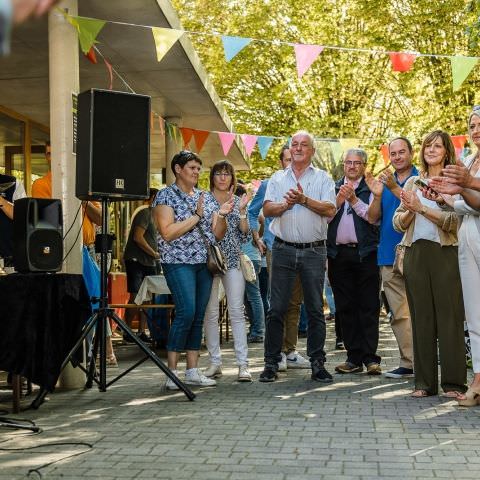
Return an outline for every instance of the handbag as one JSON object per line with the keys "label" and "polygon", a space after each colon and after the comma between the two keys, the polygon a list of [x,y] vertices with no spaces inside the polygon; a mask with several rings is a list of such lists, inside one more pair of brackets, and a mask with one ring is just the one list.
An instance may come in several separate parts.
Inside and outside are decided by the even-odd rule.
{"label": "handbag", "polygon": [[[211,244],[202,229],[199,222],[196,226],[198,229],[203,241],[204,241],[207,251],[207,260],[206,264],[208,269],[212,275],[221,275],[225,274],[227,270],[227,266],[226,261],[224,255],[219,246],[215,244]],[[174,186],[173,189],[178,196],[183,200],[185,200],[177,189]],[[189,208],[194,215],[196,213],[189,207]]]}
{"label": "handbag", "polygon": [[403,276],[404,266],[404,259],[406,247],[400,243],[401,244],[396,245],[394,262],[392,270],[394,274],[395,273]]}
{"label": "handbag", "polygon": [[222,275],[226,273],[227,269],[225,258],[221,250],[218,245],[210,244],[206,238],[201,228],[198,227],[203,239],[206,241],[207,253],[207,269],[214,275]]}
{"label": "handbag", "polygon": [[255,282],[257,277],[256,274],[254,265],[250,258],[244,253],[240,253],[239,257],[240,259],[240,267],[243,275],[246,281],[253,283]]}

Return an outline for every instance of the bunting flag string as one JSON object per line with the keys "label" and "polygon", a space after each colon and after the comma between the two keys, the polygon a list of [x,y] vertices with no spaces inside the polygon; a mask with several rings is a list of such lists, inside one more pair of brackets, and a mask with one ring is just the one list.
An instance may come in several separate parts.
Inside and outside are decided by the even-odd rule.
{"label": "bunting flag string", "polygon": [[224,35],[216,32],[201,32],[160,27],[107,20],[102,20],[84,17],[71,16],[63,12],[70,23],[78,30],[80,43],[82,51],[87,55],[92,45],[96,42],[96,38],[106,23],[151,29],[154,38],[158,61],[162,60],[166,54],[185,32],[192,35],[220,37],[223,44],[225,57],[227,62],[231,61],[235,56],[252,42],[276,45],[288,45],[293,47],[297,65],[297,74],[300,79],[324,49],[361,53],[373,55],[389,55],[393,72],[407,72],[411,70],[415,61],[419,57],[445,58],[450,60],[452,73],[452,87],[454,92],[458,90],[478,61],[479,57],[415,52],[395,52],[377,49],[347,47],[332,45],[322,45],[295,43],[285,41]]}
{"label": "bunting flag string", "polygon": [[[250,134],[239,134],[231,132],[209,131],[177,126],[166,121],[159,115],[152,111],[150,121],[152,132],[155,128],[155,117],[158,117],[158,126],[161,133],[176,141],[181,137],[185,148],[188,147],[193,136],[195,143],[196,151],[200,153],[211,132],[217,134],[225,156],[227,156],[237,136],[241,138],[244,144],[247,155],[251,155],[256,144],[262,159],[265,159],[274,140],[289,141],[291,137],[281,136],[261,136]],[[89,37],[90,46],[85,55],[93,64],[97,53],[102,58],[109,73],[109,89],[113,88],[113,72],[120,79],[129,91],[136,93],[125,80],[115,69],[96,46],[96,35],[103,27],[106,22],[100,21],[96,24],[94,19],[86,19],[66,15],[70,23],[80,30],[87,24],[88,35],[83,35],[83,39]],[[469,74],[478,61],[478,57],[448,57],[452,63],[452,72],[457,89]],[[323,46],[295,44],[296,52],[300,66],[298,73],[300,77],[323,51]],[[328,142],[335,162],[339,162],[342,152],[360,146],[360,140],[356,138],[339,138],[335,139],[315,137],[315,141]],[[158,45],[160,45],[160,53],[163,57],[171,47],[167,48],[169,43],[173,44],[183,35],[184,31],[158,28],[155,40],[157,47],[157,57],[159,53]],[[408,71],[418,55],[413,53],[391,52],[392,70],[397,71]],[[464,154],[468,138],[465,134],[452,136],[458,158]],[[379,148],[384,159],[384,162],[388,162],[388,145],[382,144]],[[84,47],[88,47],[88,43],[84,43]]]}

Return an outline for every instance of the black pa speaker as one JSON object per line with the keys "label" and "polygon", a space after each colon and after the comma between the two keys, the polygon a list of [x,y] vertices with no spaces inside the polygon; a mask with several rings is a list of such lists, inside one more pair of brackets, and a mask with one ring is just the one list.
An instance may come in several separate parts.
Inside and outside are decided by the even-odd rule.
{"label": "black pa speaker", "polygon": [[19,272],[54,272],[61,270],[63,255],[63,221],[61,201],[57,199],[27,198],[18,199],[14,203],[14,253],[13,257],[15,269]]}
{"label": "black pa speaker", "polygon": [[106,198],[113,200],[149,198],[150,111],[150,97],[141,95],[106,90],[92,89],[78,94],[78,123],[76,171],[76,196],[82,200],[99,200]]}

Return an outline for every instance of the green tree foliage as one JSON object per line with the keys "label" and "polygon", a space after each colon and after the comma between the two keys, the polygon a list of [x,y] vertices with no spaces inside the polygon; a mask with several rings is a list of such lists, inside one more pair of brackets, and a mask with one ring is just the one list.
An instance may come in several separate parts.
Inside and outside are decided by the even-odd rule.
{"label": "green tree foliage", "polygon": [[[219,36],[190,35],[238,132],[287,137],[299,129],[307,129],[319,138],[360,138],[360,144],[369,152],[371,164],[383,164],[377,147],[394,136],[405,135],[418,145],[426,133],[436,128],[443,128],[453,134],[463,134],[466,130],[466,117],[470,108],[479,98],[480,65],[476,67],[458,91],[453,93],[450,62],[447,57],[418,56],[412,69],[405,73],[393,72],[388,55],[375,52],[406,51],[440,55],[477,55],[480,38],[480,1],[443,0],[310,0],[306,2],[287,0],[239,1],[173,0],[184,27],[192,31],[245,37],[279,42],[253,42],[227,64]],[[373,52],[356,52],[326,48],[301,80],[297,78],[293,47],[280,42],[307,43],[329,46],[365,49]],[[252,170],[241,175],[246,179],[269,176],[278,167],[277,156],[283,142],[278,140],[273,145],[265,162],[256,151],[252,156]],[[330,171],[338,169],[329,143],[318,141],[319,163]]]}

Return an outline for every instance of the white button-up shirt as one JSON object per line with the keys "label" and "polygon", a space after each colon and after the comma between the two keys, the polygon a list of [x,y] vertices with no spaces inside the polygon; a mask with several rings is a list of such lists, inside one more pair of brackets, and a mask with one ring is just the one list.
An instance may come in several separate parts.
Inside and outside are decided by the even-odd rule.
{"label": "white button-up shirt", "polygon": [[[268,182],[264,203],[268,201],[281,203],[285,201],[284,196],[290,189],[297,189],[297,182],[301,185],[304,194],[308,197],[318,201],[331,202],[335,207],[336,203],[335,186],[333,180],[326,172],[310,165],[298,180],[297,180],[291,167],[275,173]],[[270,225],[270,231],[276,236],[285,241],[297,243],[304,243],[325,240],[327,235],[327,217],[321,216],[301,205],[295,204],[292,209],[285,211],[280,217],[274,217]]]}

